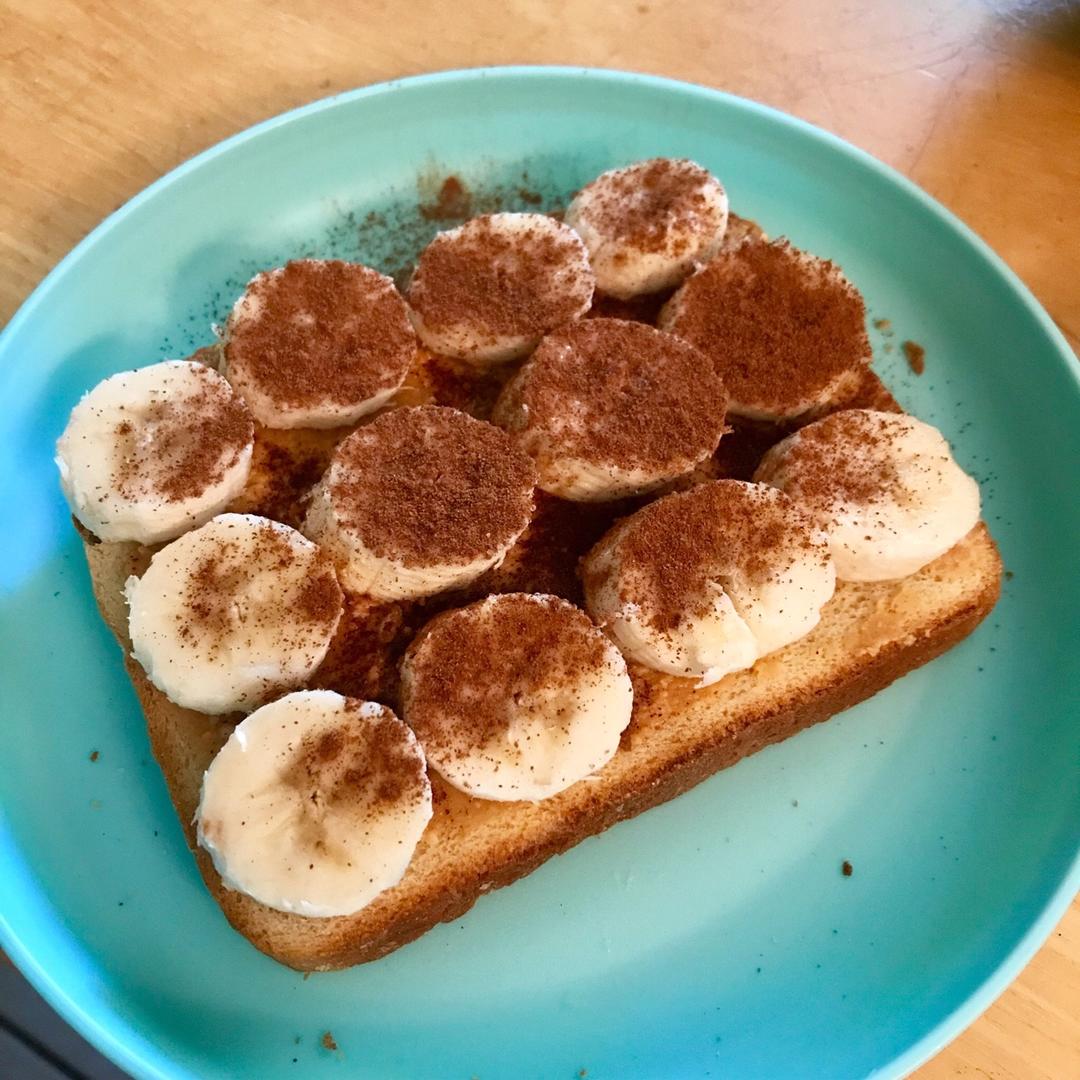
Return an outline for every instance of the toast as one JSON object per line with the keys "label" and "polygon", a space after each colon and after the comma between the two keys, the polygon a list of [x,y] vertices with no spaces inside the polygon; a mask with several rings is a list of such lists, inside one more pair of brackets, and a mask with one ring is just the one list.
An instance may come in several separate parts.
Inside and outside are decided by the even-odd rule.
{"label": "toast", "polygon": [[[401,882],[354,915],[313,919],[268,908],[243,893],[226,889],[206,852],[196,846],[194,820],[203,774],[238,717],[211,717],[176,706],[155,688],[130,655],[124,581],[145,569],[153,550],[135,543],[100,542],[80,528],[99,610],[123,649],[128,672],[143,707],[153,750],[203,877],[230,923],[264,953],[299,971],[330,970],[377,959],[469,909],[483,893],[509,884],[588,837],[678,795],[722,769],[864,699],[960,642],[990,612],[1000,593],[1001,561],[989,532],[981,521],[958,545],[917,573],[894,582],[840,583],[817,628],[800,640],[707,688],[631,664],[635,693],[633,716],[615,756],[599,773],[540,803],[502,803],[469,798],[432,774],[434,815]],[[551,591],[581,602],[575,561],[627,506],[574,505],[549,499],[506,563],[467,591],[426,602],[378,605],[352,597],[330,653],[311,684],[396,704],[396,659],[415,630],[435,611],[492,591]],[[335,442],[345,433],[257,431],[252,478],[235,508],[298,523],[305,490],[318,478]],[[486,378],[428,358],[420,362],[399,403],[433,400],[483,415],[495,395]],[[709,468],[712,476],[748,477],[761,453],[784,432],[747,428],[725,437]],[[899,408],[869,369],[860,388],[842,407]]]}

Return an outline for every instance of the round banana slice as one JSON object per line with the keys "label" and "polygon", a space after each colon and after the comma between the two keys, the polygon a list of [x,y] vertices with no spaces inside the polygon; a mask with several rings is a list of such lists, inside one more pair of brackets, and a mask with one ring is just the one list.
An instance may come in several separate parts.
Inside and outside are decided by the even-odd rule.
{"label": "round banana slice", "polygon": [[583,243],[574,231],[544,215],[529,213],[499,213],[475,218],[457,228],[439,233],[420,256],[407,294],[413,322],[421,341],[434,353],[485,365],[505,362],[529,354],[545,333],[586,313],[592,300],[594,280]]}
{"label": "round banana slice", "polygon": [[305,916],[326,917],[353,914],[402,879],[433,811],[424,753],[409,728],[389,709],[377,703],[347,698],[326,689],[293,692],[253,712],[236,727],[205,773],[196,819],[198,843],[209,853],[225,887],[243,892],[268,907]]}
{"label": "round banana slice", "polygon": [[300,259],[255,276],[233,308],[225,327],[225,374],[260,422],[270,428],[328,428],[351,424],[386,404],[401,386],[416,354],[417,344],[404,301],[390,278],[366,266],[335,260]]}
{"label": "round banana slice", "polygon": [[818,259],[780,240],[772,242],[750,241],[725,250],[687,280],[662,309],[657,325],[696,345],[716,367],[731,396],[730,414],[753,420],[772,421],[789,420],[828,406],[856,384],[872,353],[865,327],[865,306],[860,294],[833,263]]}
{"label": "round banana slice", "polygon": [[151,681],[175,704],[209,714],[251,709],[279,693],[301,685],[324,658],[342,612],[343,598],[331,561],[295,529],[255,515],[224,514],[157,551],[142,577],[130,577],[125,585],[133,654]]}
{"label": "round banana slice", "polygon": [[712,257],[722,245],[728,220],[728,200],[722,185],[706,169],[690,160],[657,158],[606,172],[579,191],[566,210],[565,222],[581,235],[589,254],[598,290],[620,299],[661,291],[679,284],[697,264]]}
{"label": "round banana slice", "polygon": [[337,447],[324,477],[313,493],[304,527],[305,533],[320,543],[335,559],[343,586],[351,592],[388,600],[425,596],[466,584],[500,561],[531,520],[536,477],[532,463],[500,429],[453,409],[433,405],[394,409],[354,432]]}
{"label": "round banana slice", "polygon": [[770,487],[723,479],[666,496],[644,507],[614,526],[582,561],[587,611],[607,630],[628,658],[662,672],[699,679],[698,686],[708,686],[731,672],[750,667],[759,658],[805,636],[819,621],[821,609],[835,591],[835,574],[826,538],[792,500]]}
{"label": "round banana slice", "polygon": [[647,492],[693,469],[714,452],[723,432],[727,398],[723,384],[705,357],[688,343],[641,323],[607,318],[592,318],[569,325],[549,335],[504,389],[491,415],[536,462],[541,489],[570,500],[601,501]]}
{"label": "round banana slice", "polygon": [[950,549],[974,527],[980,516],[979,485],[955,463],[946,439],[933,427],[908,415],[867,410],[844,410],[808,425],[771,449],[760,463],[754,479],[786,491],[827,533],[840,580],[871,581],[895,579],[912,574]]}
{"label": "round banana slice", "polygon": [[90,390],[75,407],[57,445],[56,461],[64,494],[75,517],[100,540],[160,543],[210,519],[238,495],[248,479],[253,445],[253,420],[226,380],[206,365],[185,361],[168,361],[109,377]]}
{"label": "round banana slice", "polygon": [[617,750],[621,733],[631,721],[633,690],[622,656],[581,610],[556,596],[512,593],[491,596],[472,605],[440,614],[424,627],[408,650],[402,664],[402,712],[424,747],[429,762],[449,784],[474,797],[503,801],[539,800],[552,796],[603,767]]}

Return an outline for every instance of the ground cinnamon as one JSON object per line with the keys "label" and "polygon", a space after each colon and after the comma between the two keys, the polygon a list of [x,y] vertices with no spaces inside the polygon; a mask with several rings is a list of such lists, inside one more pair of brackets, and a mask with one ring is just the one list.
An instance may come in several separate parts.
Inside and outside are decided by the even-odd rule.
{"label": "ground cinnamon", "polygon": [[914,341],[906,340],[902,344],[902,348],[906,359],[912,372],[917,375],[921,375],[925,370],[925,348]]}
{"label": "ground cinnamon", "polygon": [[[390,807],[412,805],[424,798],[427,784],[424,761],[411,742],[408,729],[391,710],[382,706],[372,715],[370,704],[351,698],[346,701],[344,718],[336,726],[312,734],[303,739],[283,772],[285,782],[308,795],[308,799],[315,807],[352,805],[362,808],[376,817]],[[314,832],[321,825],[322,816],[316,812],[311,823]],[[360,709],[366,709],[370,715],[361,717]]]}
{"label": "ground cinnamon", "polygon": [[198,496],[223,480],[252,441],[254,429],[252,417],[243,403],[217,373],[200,364],[192,364],[189,369],[199,377],[200,383],[194,392],[153,400],[144,408],[137,429],[133,422],[124,419],[116,425],[115,432],[120,464],[112,479],[119,494],[139,498],[147,487],[172,503]]}
{"label": "ground cinnamon", "polygon": [[760,412],[781,416],[799,413],[809,404],[825,403],[830,389],[846,374],[858,372],[871,358],[862,297],[831,262],[814,259],[782,240],[774,242],[750,242],[725,251],[687,281],[662,315],[660,324],[705,352],[728,387],[733,402]]}
{"label": "ground cinnamon", "polygon": [[230,378],[239,377],[285,409],[313,407],[326,402],[345,406],[358,404],[399,385],[414,358],[416,343],[404,301],[390,279],[367,267],[343,261],[302,259],[289,262],[283,268],[256,276],[245,294],[250,306],[233,312],[227,326],[225,356]]}
{"label": "ground cinnamon", "polygon": [[527,446],[540,439],[551,456],[574,458],[626,470],[681,471],[711,454],[723,433],[727,397],[724,385],[702,353],[677,337],[636,322],[599,318],[576,322],[547,336],[496,406],[493,416]]}
{"label": "ground cinnamon", "polygon": [[353,532],[374,555],[394,559],[406,566],[428,566],[442,563],[463,564],[492,555],[522,531],[532,515],[535,474],[532,463],[500,429],[458,411],[436,406],[394,409],[354,432],[335,451],[328,477],[328,491],[340,528]]}
{"label": "ground cinnamon", "polygon": [[411,690],[407,703],[407,717],[422,743],[436,745],[443,753],[468,753],[504,735],[516,712],[516,701],[555,686],[573,685],[604,662],[606,641],[582,610],[556,598],[539,598],[522,594],[506,594],[436,616],[423,630],[410,649]]}
{"label": "ground cinnamon", "polygon": [[705,191],[706,185],[715,183],[708,171],[693,162],[682,159],[657,158],[604,175],[602,188],[593,189],[586,211],[588,223],[603,236],[617,237],[622,246],[642,253],[665,252],[677,258],[686,252],[694,225],[709,211],[710,203]]}
{"label": "ground cinnamon", "polygon": [[758,479],[767,482],[781,471],[785,474],[784,489],[799,502],[825,510],[839,503],[871,504],[895,498],[902,487],[902,479],[890,454],[890,446],[907,433],[906,417],[852,409],[835,413],[803,428],[781,454],[767,454],[758,473]]}
{"label": "ground cinnamon", "polygon": [[439,234],[421,254],[409,287],[408,300],[430,330],[438,332],[464,325],[492,341],[501,337],[537,337],[579,314],[588,304],[594,287],[579,239],[566,227],[555,232],[540,215],[517,215],[537,218],[534,226],[512,234],[500,225],[501,215],[487,215],[475,218],[460,228]]}
{"label": "ground cinnamon", "polygon": [[[699,485],[689,491],[670,495],[648,505],[621,523],[599,545],[614,544],[617,565],[604,572],[618,572],[623,583],[621,601],[638,605],[648,623],[659,631],[675,631],[687,617],[704,615],[714,602],[713,586],[732,576],[762,581],[771,580],[808,552],[815,552],[824,563],[828,557],[827,546],[812,533],[806,522],[795,514],[791,501],[778,493],[742,483],[723,480]],[[600,578],[586,578],[586,590],[591,593],[605,584]],[[587,573],[599,573],[592,562],[586,563]]]}

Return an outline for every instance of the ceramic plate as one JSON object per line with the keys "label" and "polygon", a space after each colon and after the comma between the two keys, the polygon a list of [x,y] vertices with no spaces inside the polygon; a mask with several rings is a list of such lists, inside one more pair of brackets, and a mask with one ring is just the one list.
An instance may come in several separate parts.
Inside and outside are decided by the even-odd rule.
{"label": "ceramic plate", "polygon": [[[0,784],[0,904],[4,946],[61,1014],[136,1077],[453,1079],[897,1076],[914,1067],[970,1022],[1021,968],[1064,910],[1080,880],[1080,726],[1077,722],[1080,504],[1072,468],[1080,459],[1080,402],[1074,357],[1027,290],[973,234],[903,178],[833,137],[761,106],[708,90],[635,75],[562,69],[498,69],[440,74],[345,93],[255,127],[180,167],[117,211],[50,274],[0,339],[4,737]],[[561,197],[605,168],[652,155],[693,156],[721,176],[737,211],[844,267],[890,332],[874,330],[876,367],[908,409],[943,428],[983,487],[986,516],[1010,572],[1000,605],[972,638],[863,705],[719,775],[679,799],[586,843],[379,963],[307,980],[262,956],[231,930],[200,882],[149,749],[139,709],[91,597],[81,551],[56,485],[51,447],[78,395],[108,373],[184,354],[205,343],[251,272],[298,254],[336,254],[395,267],[409,247],[424,228],[414,209],[447,173],[508,200]],[[926,347],[926,373],[914,377],[896,346],[904,338]]]}

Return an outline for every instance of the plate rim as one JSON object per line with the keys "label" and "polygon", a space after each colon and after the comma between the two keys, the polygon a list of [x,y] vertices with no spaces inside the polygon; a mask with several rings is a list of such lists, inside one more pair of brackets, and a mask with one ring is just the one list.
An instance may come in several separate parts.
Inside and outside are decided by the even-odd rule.
{"label": "plate rim", "polygon": [[[679,79],[628,70],[567,65],[496,65],[447,69],[378,82],[332,94],[264,119],[207,147],[161,175],[104,218],[47,272],[0,332],[0,352],[41,307],[71,265],[129,215],[166,188],[213,159],[288,124],[328,110],[418,87],[496,78],[547,80],[554,78],[606,82],[616,87],[635,85],[726,104],[823,142],[856,164],[878,175],[913,199],[941,225],[958,236],[999,275],[1050,341],[1080,394],[1080,369],[1068,340],[1020,277],[970,226],[905,175],[840,136],[783,111],[739,95]],[[918,1040],[872,1070],[869,1077],[886,1080],[908,1076],[967,1028],[1005,991],[1038,950],[1080,891],[1080,842],[1072,860],[1040,912],[981,983]],[[122,1039],[114,1033],[119,1015],[110,1010],[110,1020],[102,1020],[76,1003],[15,933],[4,912],[0,911],[0,945],[37,991],[62,1018],[117,1065],[138,1077],[173,1080],[193,1075],[149,1044],[127,1021],[121,1021],[135,1038]],[[18,849],[8,852],[0,847],[0,861],[9,862]],[[142,1042],[142,1052],[135,1051],[135,1041]]]}

